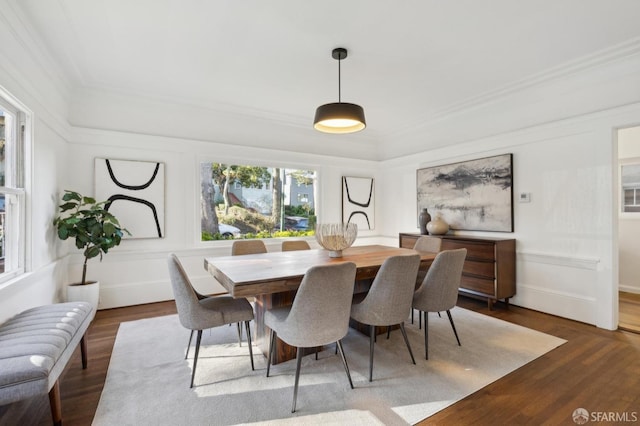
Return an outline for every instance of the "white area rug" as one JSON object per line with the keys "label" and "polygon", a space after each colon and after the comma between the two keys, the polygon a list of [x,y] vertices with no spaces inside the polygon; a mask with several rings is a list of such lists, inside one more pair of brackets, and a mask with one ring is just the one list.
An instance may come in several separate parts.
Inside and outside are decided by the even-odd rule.
{"label": "white area rug", "polygon": [[413,424],[448,406],[562,344],[565,340],[460,308],[451,311],[463,346],[458,347],[447,317],[431,314],[429,320],[430,348],[428,361],[424,359],[423,331],[414,324],[405,324],[417,364],[413,365],[399,330],[393,331],[388,341],[385,335],[378,336],[374,357],[374,382],[368,382],[369,338],[352,329],[343,342],[355,389],[350,389],[340,358],[334,354],[334,345],[320,353],[317,362],[312,354],[303,359],[296,413],[291,413],[295,360],[272,366],[271,377],[266,378],[266,359],[254,347],[255,371],[251,371],[246,344],[238,348],[236,326],[226,326],[204,331],[194,388],[189,388],[193,354],[192,347],[189,359],[183,360],[190,331],[181,327],[176,315],[148,319],[120,324],[104,388],[94,420],[94,425],[222,425],[255,423],[292,425],[307,424],[392,425]]}

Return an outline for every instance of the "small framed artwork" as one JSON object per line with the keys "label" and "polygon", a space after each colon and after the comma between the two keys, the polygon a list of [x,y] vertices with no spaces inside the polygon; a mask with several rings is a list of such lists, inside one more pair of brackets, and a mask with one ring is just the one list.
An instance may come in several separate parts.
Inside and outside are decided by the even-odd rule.
{"label": "small framed artwork", "polygon": [[450,229],[461,230],[513,232],[513,186],[512,153],[496,156],[426,168],[417,170],[417,202],[418,212],[427,207],[431,215],[439,214],[443,220],[449,224]]}
{"label": "small framed artwork", "polygon": [[375,208],[374,201],[375,197],[374,186],[374,178],[348,177],[342,177],[342,219],[344,224],[353,223],[357,224],[359,230],[373,230],[375,226]]}
{"label": "small framed artwork", "polygon": [[138,161],[95,158],[95,198],[99,201],[108,200],[107,209],[117,217],[121,225],[127,229],[131,234],[130,238],[163,238],[165,223],[165,163],[158,162]]}

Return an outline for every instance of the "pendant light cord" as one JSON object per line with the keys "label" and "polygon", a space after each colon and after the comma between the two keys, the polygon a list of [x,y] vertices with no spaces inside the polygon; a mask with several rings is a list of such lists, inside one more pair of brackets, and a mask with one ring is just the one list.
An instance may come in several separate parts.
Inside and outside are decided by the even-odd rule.
{"label": "pendant light cord", "polygon": [[338,63],[339,76],[338,80],[339,98],[339,103],[341,103],[341,56],[339,56]]}

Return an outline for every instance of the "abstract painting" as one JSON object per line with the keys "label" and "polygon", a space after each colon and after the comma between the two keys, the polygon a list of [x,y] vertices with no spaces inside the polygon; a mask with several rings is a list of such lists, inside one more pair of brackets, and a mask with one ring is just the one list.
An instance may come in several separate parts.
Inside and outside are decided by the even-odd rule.
{"label": "abstract painting", "polygon": [[449,225],[450,229],[463,230],[486,231],[513,232],[513,188],[512,153],[417,170],[417,202],[418,212],[427,207],[432,217],[438,213]]}
{"label": "abstract painting", "polygon": [[95,158],[95,199],[100,200],[108,200],[107,209],[117,217],[122,226],[126,228],[132,234],[130,238],[162,238],[164,234],[165,194],[165,174],[164,163],[158,162],[136,161]]}
{"label": "abstract painting", "polygon": [[342,188],[342,205],[343,223],[353,223],[357,224],[359,230],[370,230],[374,229],[375,208],[374,203],[374,178],[347,177],[343,177]]}

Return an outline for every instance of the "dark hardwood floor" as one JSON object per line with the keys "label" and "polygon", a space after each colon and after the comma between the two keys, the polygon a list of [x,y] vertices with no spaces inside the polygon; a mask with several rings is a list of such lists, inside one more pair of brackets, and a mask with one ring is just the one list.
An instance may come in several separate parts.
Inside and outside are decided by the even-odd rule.
{"label": "dark hardwood floor", "polygon": [[[633,412],[640,422],[640,335],[624,331],[611,332],[581,323],[513,306],[508,309],[501,303],[496,304],[493,311],[488,311],[486,302],[460,297],[459,306],[489,315],[566,339],[567,343],[528,364],[420,423],[424,425],[479,425],[526,424],[573,425],[572,414],[576,408],[584,408],[591,413],[598,412],[626,414],[631,420]],[[121,322],[175,313],[175,305],[172,301],[153,304],[99,311],[89,331],[89,366],[87,370],[81,370],[79,349],[69,364],[61,381],[63,417],[65,426],[91,424],[99,400],[118,327]],[[25,416],[7,418],[6,408],[0,411],[0,425],[47,425],[51,423],[47,397],[37,401],[30,401]]]}

